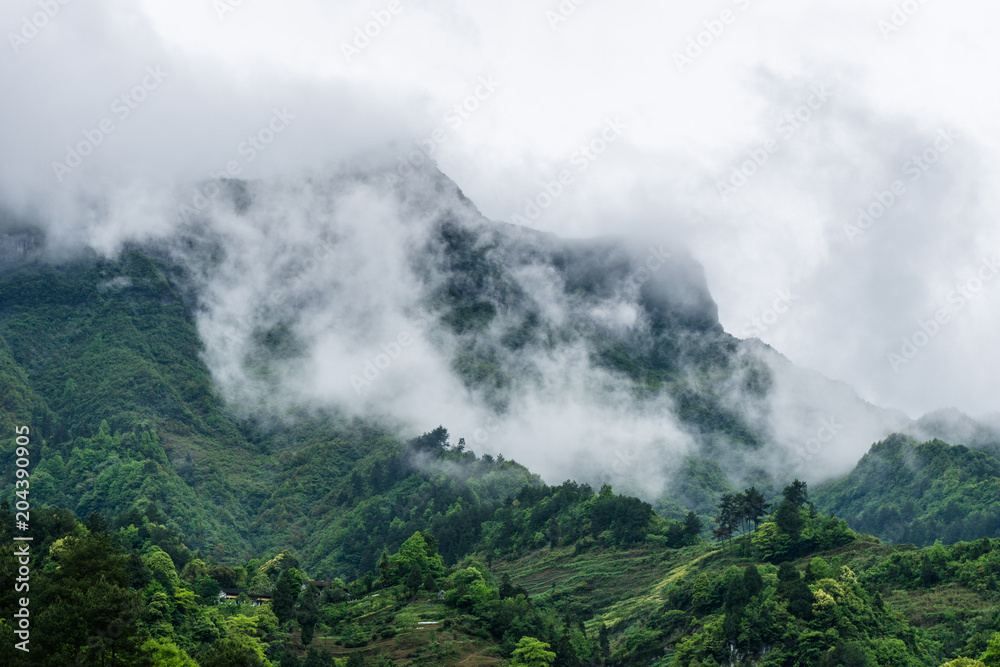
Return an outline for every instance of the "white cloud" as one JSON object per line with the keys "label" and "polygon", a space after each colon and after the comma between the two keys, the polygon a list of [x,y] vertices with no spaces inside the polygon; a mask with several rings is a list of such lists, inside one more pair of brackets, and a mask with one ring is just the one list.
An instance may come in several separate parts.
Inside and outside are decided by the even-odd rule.
{"label": "white cloud", "polygon": [[[124,235],[158,237],[175,223],[152,215],[157,198],[136,199],[99,229],[80,204],[97,190],[164,192],[188,186],[237,159],[250,177],[289,173],[374,149],[402,156],[444,123],[445,114],[473,92],[480,77],[493,77],[503,84],[436,147],[436,160],[488,217],[506,220],[558,173],[611,116],[625,119],[629,129],[536,220],[538,228],[566,235],[631,233],[686,242],[704,266],[725,327],[736,334],[771,303],[777,290],[796,289],[802,300],[761,337],[798,363],[854,385],[871,401],[917,413],[953,404],[974,414],[996,409],[993,376],[1000,354],[993,342],[1000,318],[997,300],[985,292],[904,370],[893,374],[885,357],[983,256],[1000,248],[996,223],[1000,97],[990,83],[1000,64],[1000,47],[992,35],[1000,7],[982,0],[926,4],[886,39],[877,25],[900,3],[885,0],[817,5],[789,0],[722,2],[715,5],[587,2],[553,30],[544,12],[559,3],[408,1],[350,62],[339,48],[389,3],[246,0],[221,20],[209,0],[71,2],[15,52],[10,40],[39,9],[32,0],[9,0],[0,12],[7,47],[0,58],[0,83],[6,100],[0,108],[0,194],[11,206],[49,205],[67,233],[109,249]],[[961,140],[856,244],[845,243],[843,226],[900,172],[902,163],[948,125],[957,129]],[[170,76],[61,184],[51,166],[109,114],[114,100],[132,89],[149,66],[161,66]],[[822,82],[830,85],[831,99],[725,203],[715,184],[776,132],[778,122]],[[239,145],[266,124],[275,106],[296,114],[294,123],[250,164]],[[674,57],[727,8],[736,18],[680,73]]]}

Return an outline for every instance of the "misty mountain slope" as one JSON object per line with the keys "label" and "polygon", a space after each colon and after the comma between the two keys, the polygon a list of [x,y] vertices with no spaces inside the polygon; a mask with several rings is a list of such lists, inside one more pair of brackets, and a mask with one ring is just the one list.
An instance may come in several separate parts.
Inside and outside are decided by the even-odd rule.
{"label": "misty mountain slope", "polygon": [[[203,366],[198,362],[198,335],[161,267],[141,253],[131,252],[112,262],[89,258],[54,264],[26,259],[5,266],[0,277],[0,331],[5,342],[0,357],[8,388],[20,380],[51,409],[54,419],[37,410],[20,418],[37,433],[33,487],[37,501],[72,506],[82,517],[96,510],[112,518],[136,505],[157,504],[197,542],[240,544],[248,515],[239,500],[259,484],[238,468],[248,463],[246,439],[224,410]],[[198,497],[193,488],[212,488],[212,493]],[[235,471],[243,484],[232,484]]]}
{"label": "misty mountain slope", "polygon": [[13,358],[9,346],[4,338],[0,335],[0,428],[3,428],[5,433],[13,433],[16,426],[34,425],[46,434],[50,431],[54,416],[48,408],[43,398],[32,389],[23,371]]}
{"label": "misty mountain slope", "polygon": [[946,543],[1000,536],[1000,458],[990,453],[971,450],[962,445],[950,445],[939,440],[920,443],[904,435],[894,435],[874,445],[848,476],[817,488],[813,495],[817,508],[845,519],[856,530],[872,534],[891,542],[908,542],[920,545],[932,544],[938,538]]}
{"label": "misty mountain slope", "polygon": [[416,434],[443,422],[474,449],[512,455],[549,480],[572,478],[615,486],[650,499],[670,492],[670,479],[689,456],[712,458],[735,483],[781,471],[817,481],[849,470],[869,444],[898,429],[905,419],[867,405],[845,387],[797,370],[765,345],[736,339],[723,330],[701,268],[683,249],[611,238],[568,239],[484,218],[453,182],[432,167],[403,178],[378,166],[271,181],[232,181],[201,211],[184,211],[185,221],[151,245],[183,269],[188,296],[214,382],[231,406],[245,416],[333,410],[342,416],[373,419],[403,433]]}
{"label": "misty mountain slope", "polygon": [[989,416],[980,420],[974,419],[953,408],[934,411],[919,418],[904,432],[919,440],[939,439],[950,443],[966,445],[971,448],[991,451],[996,454],[1000,454],[1000,420]]}
{"label": "misty mountain slope", "polygon": [[[38,255],[6,264],[0,276],[0,332],[15,342],[11,347],[0,337],[4,418],[12,425],[30,425],[33,437],[32,499],[37,506],[69,506],[81,518],[98,511],[112,523],[137,514],[168,523],[184,534],[188,544],[227,562],[266,549],[297,548],[303,563],[348,577],[361,576],[384,547],[395,548],[416,529],[435,529],[452,558],[476,537],[483,515],[528,484],[539,485],[538,479],[514,461],[477,461],[458,451],[452,461],[438,465],[423,455],[407,453],[400,442],[370,422],[346,422],[322,413],[285,414],[279,422],[260,415],[245,421],[221,402],[202,362],[193,312],[186,306],[179,266],[134,249],[111,261],[88,257],[50,263]],[[466,542],[445,539],[462,525]],[[5,469],[5,482],[12,482],[12,467]]]}
{"label": "misty mountain slope", "polygon": [[[365,456],[393,449],[392,433],[406,438],[443,423],[472,450],[514,457],[551,482],[572,478],[641,495],[671,514],[712,511],[710,496],[728,484],[780,485],[791,473],[811,480],[848,470],[867,445],[888,433],[894,417],[863,403],[847,388],[800,369],[757,341],[740,341],[723,331],[700,265],[680,249],[608,238],[571,240],[484,218],[453,182],[432,168],[401,179],[380,168],[271,181],[228,181],[200,211],[167,196],[164,210],[145,209],[154,237],[125,231],[106,259],[31,261],[15,255],[3,273],[1,332],[32,385],[60,417],[59,443],[95,436],[105,420],[112,435],[154,429],[175,474],[193,488],[214,488],[208,498],[237,517],[266,505],[274,526],[246,528],[242,539],[277,543],[295,529],[308,534],[308,521],[293,505],[320,502],[338,477],[349,475]],[[716,467],[711,479],[695,475],[680,484],[676,476],[700,460]],[[112,200],[105,206],[112,221],[131,211],[128,201]],[[290,463],[299,451],[313,451],[317,468]],[[116,496],[115,512],[144,496],[135,491]]]}

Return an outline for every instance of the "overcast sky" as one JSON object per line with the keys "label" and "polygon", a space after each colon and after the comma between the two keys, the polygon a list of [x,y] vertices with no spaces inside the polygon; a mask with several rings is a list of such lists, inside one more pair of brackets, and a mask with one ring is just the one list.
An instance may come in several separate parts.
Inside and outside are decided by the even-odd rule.
{"label": "overcast sky", "polygon": [[[833,4],[782,0],[745,0],[693,3],[515,0],[322,2],[314,0],[5,0],[0,11],[0,194],[9,206],[47,205],[72,228],[81,214],[73,203],[94,188],[130,188],[158,182],[193,182],[236,163],[243,177],[287,173],[376,151],[416,161],[429,154],[489,218],[510,221],[515,213],[539,228],[565,235],[630,234],[685,243],[704,266],[725,328],[739,337],[758,336],[799,364],[852,384],[868,401],[917,414],[952,405],[975,415],[1000,410],[996,376],[1000,363],[1000,253],[998,140],[1000,45],[995,36],[1000,7],[984,0],[847,0]],[[97,246],[143,226],[141,201],[114,229],[87,232]],[[553,199],[543,195],[562,170],[573,178]]]}

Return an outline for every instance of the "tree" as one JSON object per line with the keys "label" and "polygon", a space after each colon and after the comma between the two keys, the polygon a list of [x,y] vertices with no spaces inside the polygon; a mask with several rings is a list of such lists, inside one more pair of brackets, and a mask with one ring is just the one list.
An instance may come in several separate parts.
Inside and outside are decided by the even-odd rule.
{"label": "tree", "polygon": [[107,523],[103,516],[95,510],[89,515],[85,525],[91,533],[104,533],[107,529]]}
{"label": "tree", "polygon": [[987,667],[1000,667],[1000,633],[994,635],[992,639],[988,643],[986,651],[980,656],[979,660]]}
{"label": "tree", "polygon": [[739,521],[739,516],[738,497],[734,494],[724,494],[720,499],[718,516],[716,518],[717,528],[712,531],[717,541],[721,541],[727,539],[731,542],[732,535]]}
{"label": "tree", "polygon": [[282,625],[293,617],[293,611],[298,592],[295,583],[289,570],[285,570],[280,575],[274,589],[271,602],[272,610]]}
{"label": "tree", "polygon": [[807,581],[817,581],[821,579],[826,578],[830,575],[829,566],[823,558],[816,556],[810,562],[806,574]]}
{"label": "tree", "polygon": [[694,544],[697,540],[703,528],[702,521],[693,511],[689,511],[685,517],[683,533],[685,544]]}
{"label": "tree", "polygon": [[784,488],[782,492],[784,499],[793,504],[796,508],[801,507],[808,502],[808,492],[806,482],[795,479],[792,483]]}
{"label": "tree", "polygon": [[[315,648],[310,648],[307,655],[306,659],[301,663],[301,667],[334,667],[338,664],[330,653],[324,650],[318,650]],[[285,663],[281,662],[281,667],[285,667]],[[294,667],[297,663],[290,663]],[[362,658],[362,665],[364,663]]]}
{"label": "tree", "polygon": [[237,665],[244,667],[265,667],[271,663],[264,656],[263,648],[256,639],[241,634],[237,634],[225,637],[213,643],[206,652],[199,656],[198,663],[201,667],[230,667]]}
{"label": "tree", "polygon": [[706,610],[710,608],[713,603],[713,593],[712,586],[707,574],[702,571],[695,579],[693,586],[692,604],[696,610]]}
{"label": "tree", "polygon": [[812,616],[812,606],[815,601],[815,597],[808,585],[805,581],[800,578],[792,584],[791,589],[788,594],[788,611],[793,615],[803,620],[809,620]]}
{"label": "tree", "polygon": [[724,636],[728,639],[735,640],[739,633],[739,626],[745,606],[750,599],[750,595],[744,583],[744,576],[734,565],[724,575],[723,579],[724,593],[723,597],[725,614],[723,625]]}
{"label": "tree", "polygon": [[743,583],[749,597],[754,597],[764,589],[764,585],[763,580],[756,565],[751,564],[744,570],[743,577]]}
{"label": "tree", "polygon": [[560,528],[557,520],[554,516],[550,522],[547,532],[547,537],[550,544],[550,549],[554,549],[558,544],[560,537]]}
{"label": "tree", "polygon": [[423,582],[423,576],[419,564],[415,563],[411,567],[405,583],[405,589],[408,595],[414,595],[420,588]]}
{"label": "tree", "polygon": [[379,582],[380,586],[384,587],[387,585],[390,567],[389,559],[387,551],[383,549],[377,566],[379,573]]}
{"label": "tree", "polygon": [[302,594],[298,607],[297,615],[297,619],[302,629],[301,638],[303,645],[308,646],[313,637],[315,626],[319,619],[319,613],[317,601],[318,591],[311,583]]}
{"label": "tree", "polygon": [[32,655],[46,656],[47,664],[80,664],[79,659],[95,664],[143,663],[141,647],[147,640],[138,624],[144,610],[142,596],[130,588],[129,557],[120,552],[105,532],[82,537],[68,536],[55,541],[50,548],[51,564],[55,569],[41,578],[31,580],[31,592],[39,599],[31,601],[40,610],[32,623],[31,645]]}
{"label": "tree", "polygon": [[780,563],[777,576],[779,582],[776,590],[777,594],[787,598],[793,586],[800,578],[798,571],[791,562],[787,561]]}
{"label": "tree", "polygon": [[198,667],[198,664],[185,652],[168,639],[160,638],[158,639],[149,639],[142,647],[143,651],[156,667]]}
{"label": "tree", "polygon": [[581,664],[577,655],[569,634],[570,628],[567,626],[556,641],[555,651],[556,657],[553,667],[576,667]]}
{"label": "tree", "polygon": [[153,579],[161,583],[171,594],[175,588],[181,584],[173,561],[167,553],[158,547],[154,546],[142,557],[143,561],[151,572]]}
{"label": "tree", "polygon": [[550,667],[556,658],[556,654],[549,650],[550,645],[532,637],[524,636],[518,641],[517,646],[513,652],[511,665],[521,665],[529,667]]}
{"label": "tree", "polygon": [[857,644],[838,641],[837,645],[823,656],[820,662],[820,667],[870,667],[872,663]]}
{"label": "tree", "polygon": [[791,537],[794,542],[798,540],[805,525],[805,521],[802,517],[798,508],[800,507],[786,497],[779,506],[775,514],[775,522],[779,530],[783,533]]}
{"label": "tree", "polygon": [[770,506],[763,494],[756,490],[755,486],[752,486],[743,493],[743,506],[745,515],[748,523],[752,524],[753,529],[756,530]]}

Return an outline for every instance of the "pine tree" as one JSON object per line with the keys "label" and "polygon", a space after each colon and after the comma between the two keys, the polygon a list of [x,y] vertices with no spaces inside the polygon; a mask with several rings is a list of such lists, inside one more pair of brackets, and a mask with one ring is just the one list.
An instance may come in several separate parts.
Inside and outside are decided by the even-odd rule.
{"label": "pine tree", "polygon": [[610,657],[611,653],[610,649],[609,632],[606,624],[602,623],[599,629],[599,647],[601,656],[606,659]]}
{"label": "pine tree", "polygon": [[683,535],[685,544],[692,544],[696,542],[703,528],[701,519],[692,511],[689,511],[686,516],[684,522]]}
{"label": "pine tree", "polygon": [[303,591],[298,608],[297,619],[302,629],[301,638],[302,643],[307,646],[312,641],[315,626],[319,619],[319,611],[317,602],[318,592],[314,586],[308,585],[305,591]]}
{"label": "pine tree", "polygon": [[283,624],[293,617],[293,611],[297,596],[293,579],[289,571],[285,570],[280,575],[274,589],[271,602],[272,610],[279,622]]}
{"label": "pine tree", "polygon": [[717,540],[728,539],[731,547],[732,535],[739,521],[738,495],[733,494],[725,494],[720,498],[719,513],[716,518],[717,528],[713,532]]}
{"label": "pine tree", "polygon": [[744,505],[747,520],[752,526],[753,530],[756,530],[770,506],[763,494],[756,490],[755,486],[752,486],[744,492],[745,501]]}
{"label": "pine tree", "polygon": [[799,506],[786,497],[779,506],[775,516],[775,522],[779,530],[792,538],[793,542],[798,540],[805,525],[805,522],[800,513]]}
{"label": "pine tree", "polygon": [[806,483],[795,478],[792,484],[785,487],[782,493],[783,497],[797,508],[802,506],[808,502],[808,492]]}
{"label": "pine tree", "polygon": [[756,565],[751,564],[744,570],[743,579],[744,586],[749,597],[754,597],[764,589],[764,585],[763,580]]}

